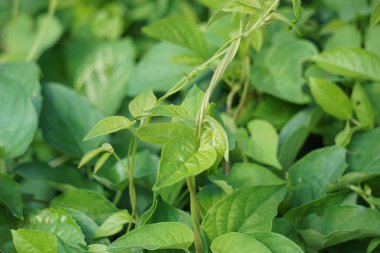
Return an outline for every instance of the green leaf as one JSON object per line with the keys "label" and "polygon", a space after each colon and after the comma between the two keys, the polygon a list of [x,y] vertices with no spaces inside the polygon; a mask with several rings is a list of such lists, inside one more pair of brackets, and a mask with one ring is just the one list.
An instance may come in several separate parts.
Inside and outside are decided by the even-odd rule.
{"label": "green leaf", "polygon": [[380,42],[380,26],[371,26],[373,27],[368,27],[365,34],[364,41],[365,49],[376,54],[378,56],[380,56],[380,48],[377,46]]}
{"label": "green leaf", "polygon": [[20,156],[26,152],[32,141],[37,128],[38,119],[36,111],[29,97],[29,95],[21,84],[15,80],[9,78],[0,74],[0,113],[1,117],[0,124],[0,158],[5,159],[14,158]]}
{"label": "green leaf", "polygon": [[58,253],[57,244],[57,238],[53,235],[43,232],[35,230],[17,229],[19,230],[12,230],[13,241],[18,253]]}
{"label": "green leaf", "polygon": [[359,120],[362,125],[367,127],[369,128],[373,128],[374,124],[374,115],[372,107],[368,97],[367,96],[365,91],[362,87],[360,83],[359,82],[354,85],[354,87],[351,96],[352,107],[353,107],[356,116]]}
{"label": "green leaf", "polygon": [[380,232],[380,212],[360,206],[350,205],[336,205],[328,207],[322,216],[312,214],[306,217],[301,229],[298,230],[302,237],[309,246],[316,250],[319,250],[334,245],[351,240],[375,236],[379,236]]}
{"label": "green leaf", "polygon": [[95,165],[94,168],[93,174],[94,172],[94,174],[98,172],[102,167],[108,159],[110,157],[111,153],[104,153],[98,160]]}
{"label": "green leaf", "polygon": [[294,24],[298,22],[300,20],[302,12],[301,1],[302,0],[292,0],[292,1],[294,12],[296,18],[292,21]]}
{"label": "green leaf", "polygon": [[289,193],[291,197],[290,203],[293,207],[298,205],[303,204],[321,197],[326,193],[328,185],[335,182],[343,173],[347,166],[345,159],[346,154],[345,149],[334,146],[326,147],[315,150],[309,153],[301,159],[296,162],[289,170],[289,180],[290,188]]}
{"label": "green leaf", "polygon": [[359,48],[361,47],[362,40],[361,36],[361,32],[353,25],[344,25],[344,26],[338,29],[334,30],[326,42],[324,46],[325,50],[329,49],[342,47]]}
{"label": "green leaf", "polygon": [[61,35],[62,35],[63,29],[59,19],[54,16],[50,16],[47,14],[42,14],[37,17],[36,22],[29,15],[21,14],[13,19],[6,25],[4,35],[5,58],[9,61],[19,61],[31,57],[32,48],[34,51],[34,57],[28,60],[35,60],[47,49],[54,45]]}
{"label": "green leaf", "polygon": [[179,222],[184,224],[191,228],[192,228],[192,222],[190,214],[171,205],[162,200],[161,196],[157,196],[157,205],[153,204],[154,208],[154,212],[148,217],[150,218],[145,220],[143,225],[148,224],[162,222]]}
{"label": "green leaf", "polygon": [[98,122],[90,131],[84,138],[83,140],[86,141],[95,137],[117,132],[118,131],[125,129],[129,129],[134,125],[136,121],[131,121],[127,118],[122,116],[111,116],[103,119]]}
{"label": "green leaf", "polygon": [[197,25],[186,19],[182,17],[173,16],[158,21],[150,25],[143,28],[143,32],[148,35],[157,39],[166,41],[182,46],[191,50],[197,53],[202,56],[207,56],[208,50],[206,42],[203,34],[200,30]]}
{"label": "green leaf", "polygon": [[210,184],[201,188],[201,190],[197,193],[197,197],[199,204],[202,217],[204,217],[209,209],[216,203],[227,195],[221,188],[216,185],[212,184]]}
{"label": "green leaf", "polygon": [[98,193],[92,191],[86,190],[72,190],[61,195],[55,198],[51,203],[51,207],[62,208],[71,208],[82,212],[87,215],[91,218],[98,224],[102,224],[109,216],[118,211],[118,209],[106,198]]}
{"label": "green leaf", "polygon": [[310,107],[303,110],[301,110],[290,119],[281,129],[279,136],[279,150],[278,155],[280,163],[283,167],[283,168],[288,169],[294,161],[305,142],[310,133],[317,123],[322,116],[322,112],[317,108]]}
{"label": "green leaf", "polygon": [[310,84],[311,92],[314,98],[320,107],[327,113],[341,120],[347,120],[351,119],[352,115],[352,108],[351,103],[349,98],[339,86],[329,80],[317,78],[310,78]]}
{"label": "green leaf", "polygon": [[257,119],[249,122],[247,126],[251,136],[249,138],[246,130],[241,128],[237,130],[236,135],[236,139],[243,153],[251,158],[261,163],[272,166],[278,169],[281,169],[281,165],[279,163],[277,158],[278,146],[278,136],[276,131],[272,125],[266,121]]}
{"label": "green leaf", "polygon": [[87,142],[83,142],[83,137],[102,117],[101,113],[94,108],[85,97],[81,96],[74,91],[61,85],[53,84],[44,85],[43,92],[44,99],[41,120],[41,126],[45,140],[53,147],[58,149],[68,155],[75,157],[80,157],[90,150],[99,146],[104,140],[103,138]]}
{"label": "green leaf", "polygon": [[189,176],[197,175],[211,167],[215,162],[217,155],[215,149],[208,144],[197,147],[197,141],[192,131],[188,133],[179,134],[170,139],[163,147],[160,160],[157,181],[153,188],[154,192],[155,191],[179,182]]}
{"label": "green leaf", "polygon": [[204,92],[195,85],[194,85],[186,95],[182,103],[181,102],[181,106],[187,109],[187,110],[190,114],[193,120],[195,120],[202,103],[204,96]]}
{"label": "green leaf", "polygon": [[380,3],[378,3],[373,10],[371,14],[370,24],[373,26],[380,22]]}
{"label": "green leaf", "polygon": [[194,236],[192,230],[187,226],[181,223],[175,222],[163,222],[159,223],[144,225],[139,227],[133,230],[127,234],[119,238],[108,246],[108,252],[121,252],[128,249],[133,248],[143,248],[148,250],[167,249],[179,249],[186,250],[190,247],[193,242]]}
{"label": "green leaf", "polygon": [[23,205],[21,197],[22,197],[21,193],[21,189],[19,185],[10,177],[6,174],[0,173],[0,203],[5,204],[12,212],[14,216],[22,219],[23,217],[23,210],[22,212]]}
{"label": "green leaf", "polygon": [[279,98],[293,103],[302,104],[309,102],[311,97],[304,92],[304,88],[305,81],[302,75],[303,69],[303,63],[311,57],[318,53],[317,48],[311,43],[309,41],[297,39],[288,39],[265,50],[264,49],[260,51],[259,55],[262,60],[255,64],[254,71],[252,71],[252,78],[254,85],[259,91],[267,93]]}
{"label": "green leaf", "polygon": [[227,182],[235,188],[241,188],[253,186],[268,185],[273,185],[282,184],[285,182],[274,174],[268,169],[264,167],[257,164],[249,163],[235,163],[232,168],[230,173],[227,177]]}
{"label": "green leaf", "polygon": [[181,133],[192,132],[193,132],[192,128],[186,125],[181,124],[177,123],[158,123],[156,124],[147,124],[143,125],[137,129],[137,136],[142,140],[149,143],[162,144],[166,143],[169,140],[173,137],[176,136]]}
{"label": "green leaf", "polygon": [[[124,39],[116,42],[98,43],[92,48],[86,49],[90,52],[77,60],[79,61],[74,78],[74,86],[76,90],[83,91],[86,96],[92,104],[96,106],[104,115],[110,115],[115,114],[120,107],[126,95],[126,91],[128,87],[129,81],[134,69],[136,51],[131,39]],[[74,42],[69,49],[73,48],[77,50],[83,50],[84,47],[88,47],[88,43],[83,43]],[[72,56],[77,58],[77,55]],[[73,54],[78,53],[74,51]]]}
{"label": "green leaf", "polygon": [[[255,186],[241,189],[231,194],[219,201],[209,209],[202,223],[202,228],[209,241],[212,241],[220,235],[230,232],[241,232],[266,231],[271,231],[272,219],[277,215],[277,207],[284,197],[286,189],[282,186]],[[244,209],[244,213],[240,211]]]}
{"label": "green leaf", "polygon": [[73,245],[80,244],[85,244],[84,237],[79,226],[76,223],[69,213],[61,209],[47,208],[29,218],[26,227],[29,229],[42,231],[47,233],[56,235],[65,242]]}
{"label": "green leaf", "polygon": [[133,222],[133,218],[132,217],[127,210],[123,210],[118,212],[117,212],[108,217],[104,222],[96,231],[93,238],[106,237],[116,234],[122,230],[124,225],[124,224]]}
{"label": "green leaf", "polygon": [[233,253],[250,252],[271,253],[271,251],[263,244],[259,241],[252,237],[246,234],[233,232],[231,233],[227,233],[222,235],[218,237],[212,242],[211,249],[213,253]]}
{"label": "green leaf", "polygon": [[129,110],[133,117],[137,118],[138,117],[143,116],[146,114],[144,112],[153,108],[156,103],[157,99],[152,90],[153,89],[149,89],[147,90],[142,92],[133,99],[132,100],[129,104]]}
{"label": "green leaf", "polygon": [[161,105],[159,106],[158,106],[146,111],[145,112],[149,114],[152,114],[152,116],[163,116],[176,118],[185,119],[189,119],[190,117],[190,115],[186,108],[176,105]]}
{"label": "green leaf", "polygon": [[353,134],[357,128],[351,128],[350,123],[348,122],[346,122],[346,124],[345,128],[336,135],[335,140],[335,144],[338,146],[342,147],[346,147],[350,142]]}
{"label": "green leaf", "polygon": [[223,156],[226,161],[230,160],[229,159],[229,155],[228,140],[227,134],[223,127],[218,121],[213,118],[207,115],[202,124],[202,128],[203,132],[201,137],[200,144],[201,146],[205,145],[209,145],[213,147],[216,151],[218,157],[216,161],[218,163],[222,158]]}
{"label": "green leaf", "polygon": [[296,244],[285,236],[276,233],[268,232],[255,232],[253,233],[249,233],[248,235],[254,238],[258,241],[265,245],[272,253],[303,253],[304,251]]}
{"label": "green leaf", "polygon": [[380,237],[376,237],[372,239],[368,246],[367,251],[366,253],[370,253],[374,251],[380,244]]}
{"label": "green leaf", "polygon": [[333,74],[340,75],[362,80],[367,80],[380,81],[380,57],[374,54],[363,49],[357,48],[336,48],[325,51],[320,54],[313,57],[313,59],[319,67],[328,72]]}
{"label": "green leaf", "polygon": [[[14,62],[10,63],[0,64],[0,74],[8,77],[19,82],[23,87],[27,95],[28,95],[37,111],[39,113],[41,109],[42,103],[41,89],[39,80],[40,76],[40,70],[37,64],[33,62]],[[19,74],[22,73],[22,75]]]}
{"label": "green leaf", "polygon": [[105,151],[102,147],[101,147],[91,150],[84,155],[81,160],[78,166],[78,168],[80,168],[82,167],[94,158],[101,153]]}
{"label": "green leaf", "polygon": [[369,131],[356,134],[353,138],[350,144],[347,149],[349,150],[347,159],[349,166],[349,171],[374,172],[380,172],[380,161],[379,157],[380,151],[380,145],[379,141],[380,135],[380,128],[376,128]]}

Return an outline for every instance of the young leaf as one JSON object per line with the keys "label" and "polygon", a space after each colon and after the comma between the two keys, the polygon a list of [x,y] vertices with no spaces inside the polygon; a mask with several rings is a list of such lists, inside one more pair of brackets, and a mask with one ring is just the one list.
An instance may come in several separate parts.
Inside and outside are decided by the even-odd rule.
{"label": "young leaf", "polygon": [[149,89],[147,90],[142,92],[133,99],[129,104],[129,110],[133,117],[137,118],[138,117],[143,116],[145,111],[149,110],[154,107],[155,103],[156,103],[157,99],[152,90],[153,89]]}
{"label": "young leaf", "polygon": [[85,136],[83,140],[86,141],[95,137],[96,137],[116,132],[123,129],[129,129],[134,125],[136,121],[135,120],[131,121],[127,118],[122,116],[111,116],[103,119],[98,122],[89,133]]}
{"label": "young leaf", "polygon": [[374,115],[372,107],[370,102],[364,90],[359,82],[354,85],[354,87],[351,96],[352,107],[353,107],[356,117],[357,117],[362,125],[367,127],[371,129],[374,125]]}
{"label": "young leaf", "polygon": [[133,222],[133,218],[132,217],[127,210],[124,210],[117,212],[108,217],[104,222],[96,231],[93,237],[95,238],[106,237],[111,236],[119,232],[123,229],[124,224]]}
{"label": "young leaf", "polygon": [[373,10],[371,14],[370,24],[373,26],[374,26],[378,23],[380,22],[380,3],[378,3]]}
{"label": "young leaf", "polygon": [[53,235],[43,232],[36,230],[19,229],[17,230],[12,230],[13,242],[18,253],[58,253],[57,238]]}
{"label": "young leaf", "polygon": [[356,128],[351,128],[350,124],[351,123],[347,122],[345,128],[340,132],[336,135],[335,139],[335,143],[336,145],[341,147],[345,147],[350,143],[351,139],[352,136]]}
{"label": "young leaf", "polygon": [[181,104],[182,107],[186,108],[189,113],[194,120],[195,120],[198,112],[203,100],[204,96],[204,92],[195,85],[194,85],[186,95],[186,96]]}
{"label": "young leaf", "polygon": [[177,17],[173,16],[158,21],[150,25],[143,28],[143,32],[150,36],[160,40],[164,40],[184,47],[189,49],[203,56],[207,56],[208,50],[206,42],[203,34],[200,30],[197,25],[186,19],[182,17]]}
{"label": "young leaf", "polygon": [[153,114],[153,116],[163,116],[177,118],[185,119],[189,119],[190,118],[190,114],[187,110],[187,109],[181,106],[175,105],[160,105],[162,106],[158,106],[146,111],[145,112],[149,114]]}
{"label": "young leaf", "polygon": [[352,115],[352,108],[351,103],[349,98],[337,85],[330,81],[325,79],[315,78],[310,78],[310,84],[311,92],[316,101],[321,108],[327,113],[341,120],[347,120],[351,119]]}
{"label": "young leaf", "polygon": [[[230,232],[242,232],[265,231],[271,231],[272,219],[277,215],[277,207],[284,197],[286,189],[282,186],[254,186],[241,189],[229,195],[212,206],[208,211],[202,223],[202,228],[208,240],[212,241],[220,235]],[[244,212],[240,212],[239,210],[244,210]]]}
{"label": "young leaf", "polygon": [[209,145],[213,147],[216,150],[218,157],[217,161],[218,163],[223,156],[227,162],[229,158],[228,139],[227,135],[223,127],[213,118],[207,115],[202,125],[203,129],[203,132],[201,138],[200,144],[201,146],[205,145]]}
{"label": "young leaf", "polygon": [[93,173],[97,173],[108,159],[110,157],[111,153],[107,153],[109,152],[105,153],[98,159],[98,160],[95,165]]}
{"label": "young leaf", "polygon": [[181,223],[175,222],[163,222],[159,223],[144,225],[139,227],[133,230],[127,234],[119,238],[108,246],[108,251],[112,253],[113,252],[123,252],[128,249],[133,248],[143,248],[148,250],[169,249],[175,249],[186,250],[190,247],[193,242],[194,236],[192,230],[187,226]]}
{"label": "young leaf", "polygon": [[293,7],[295,16],[296,18],[292,21],[293,23],[294,24],[298,22],[300,20],[301,16],[302,9],[301,6],[301,0],[292,0]]}
{"label": "young leaf", "polygon": [[197,175],[211,167],[214,163],[217,155],[215,149],[209,145],[200,146],[198,150],[195,136],[191,132],[188,134],[179,134],[168,141],[163,147],[160,160],[157,181],[153,188],[154,192],[161,188],[169,186],[182,180],[189,176]]}
{"label": "young leaf", "polygon": [[158,123],[156,124],[149,124],[143,125],[139,128],[137,130],[137,136],[142,140],[149,143],[162,144],[163,144],[173,137],[181,133],[192,132],[193,132],[193,129],[189,126],[177,123]]}
{"label": "young leaf", "polygon": [[227,195],[221,188],[216,185],[212,184],[210,184],[201,188],[201,189],[197,194],[197,198],[199,202],[201,215],[204,217],[209,209],[216,203]]}
{"label": "young leaf", "polygon": [[100,147],[95,149],[94,149],[86,153],[82,158],[78,166],[78,168],[80,168],[86,164],[95,157],[99,154],[105,151],[104,150],[102,147]]}
{"label": "young leaf", "polygon": [[336,48],[325,51],[320,54],[313,57],[313,59],[319,67],[328,72],[333,74],[345,76],[363,80],[371,80],[375,81],[380,82],[380,57],[370,52],[363,49],[357,48]]}
{"label": "young leaf", "polygon": [[23,210],[22,212],[23,205],[21,197],[22,197],[21,193],[21,189],[19,185],[12,178],[5,174],[1,173],[0,174],[0,203],[3,204],[9,208],[14,216],[21,219],[23,218]]}
{"label": "young leaf", "polygon": [[259,241],[252,237],[246,234],[234,232],[230,232],[232,233],[227,233],[222,235],[218,237],[212,242],[211,249],[213,253],[234,253],[249,252],[272,253],[266,246]]}

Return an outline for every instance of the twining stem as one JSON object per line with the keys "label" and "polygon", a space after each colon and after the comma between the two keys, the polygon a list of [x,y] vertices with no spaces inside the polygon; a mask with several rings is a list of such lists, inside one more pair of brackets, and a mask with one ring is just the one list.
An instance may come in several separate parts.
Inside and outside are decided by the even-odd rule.
{"label": "twining stem", "polygon": [[251,70],[250,65],[251,65],[249,57],[245,57],[243,65],[244,73],[245,76],[243,90],[242,95],[236,110],[234,114],[233,119],[236,121],[240,115],[246,102],[248,95],[250,84],[250,72]]}
{"label": "twining stem", "polygon": [[194,244],[196,253],[202,253],[202,242],[200,228],[199,222],[200,216],[200,210],[196,195],[196,188],[195,177],[191,176],[186,178],[187,185],[190,193],[190,205],[193,229],[194,231]]}
{"label": "twining stem", "polygon": [[[36,38],[33,43],[31,48],[27,56],[26,60],[28,61],[32,61],[35,59],[38,49],[42,42],[45,35],[47,34],[48,22],[45,22],[39,31]],[[46,20],[51,20],[53,17],[55,13],[58,2],[58,0],[50,0],[48,11],[48,19]]]}

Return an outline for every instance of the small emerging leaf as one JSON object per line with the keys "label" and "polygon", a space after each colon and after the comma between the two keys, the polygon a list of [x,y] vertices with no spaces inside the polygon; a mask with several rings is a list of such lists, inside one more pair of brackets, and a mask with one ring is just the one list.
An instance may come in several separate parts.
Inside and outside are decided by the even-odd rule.
{"label": "small emerging leaf", "polygon": [[96,163],[94,168],[94,172],[93,172],[94,174],[97,173],[108,159],[110,157],[111,153],[107,153],[109,152],[105,153],[100,157]]}
{"label": "small emerging leaf", "polygon": [[118,212],[117,212],[108,217],[105,221],[96,231],[94,235],[94,238],[106,237],[111,236],[119,232],[123,229],[123,225],[127,223],[133,222],[133,218],[132,217],[127,210],[123,210]]}
{"label": "small emerging leaf", "polygon": [[134,125],[136,121],[131,121],[127,118],[122,116],[111,116],[105,118],[98,122],[92,130],[85,136],[83,140],[86,141],[95,137],[96,137],[116,132],[123,129],[129,129]]}
{"label": "small emerging leaf", "polygon": [[98,147],[100,148],[97,148],[86,153],[82,158],[78,166],[78,168],[80,168],[86,164],[95,157],[102,152],[104,152],[103,148],[102,147]]}
{"label": "small emerging leaf", "polygon": [[156,103],[157,99],[152,90],[153,89],[149,89],[145,91],[136,96],[129,104],[129,110],[132,115],[132,116],[136,118],[144,115],[144,111],[146,111],[154,107],[155,103]]}
{"label": "small emerging leaf", "polygon": [[162,105],[153,108],[145,112],[151,114],[152,114],[155,116],[164,116],[176,118],[189,119],[190,117],[190,113],[184,107],[176,105]]}

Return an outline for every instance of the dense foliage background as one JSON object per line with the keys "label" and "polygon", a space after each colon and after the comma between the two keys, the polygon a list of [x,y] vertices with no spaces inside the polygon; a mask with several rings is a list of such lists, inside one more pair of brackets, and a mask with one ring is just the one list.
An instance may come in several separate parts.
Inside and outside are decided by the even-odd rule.
{"label": "dense foliage background", "polygon": [[[171,183],[157,175],[159,165],[182,156],[186,149],[172,141],[163,150],[161,145],[172,136],[180,135],[173,125],[182,126],[194,121],[220,58],[217,57],[206,66],[201,65],[229,40],[238,34],[240,17],[261,15],[260,8],[274,2],[273,0],[0,0],[0,252],[42,253],[60,252],[194,252],[192,228],[195,226],[190,215],[190,196],[184,178],[171,178]],[[208,150],[207,156],[201,161],[211,161],[211,164],[200,163],[197,168],[206,167],[196,175],[197,197],[201,216],[203,252],[380,252],[380,20],[379,0],[311,0],[302,2],[302,15],[293,28],[285,17],[296,22],[296,15],[291,1],[281,1],[276,13],[243,39],[235,59],[229,65],[211,98],[205,132],[219,132],[226,138],[217,152]],[[131,130],[105,130],[89,141],[82,140],[104,116],[121,115],[128,118],[119,129],[130,128]],[[155,107],[156,97],[161,98],[180,80],[187,86],[162,101],[164,106]],[[132,163],[133,180],[128,170]],[[128,232],[124,239],[113,242]],[[103,135],[104,131],[117,133]]]}

